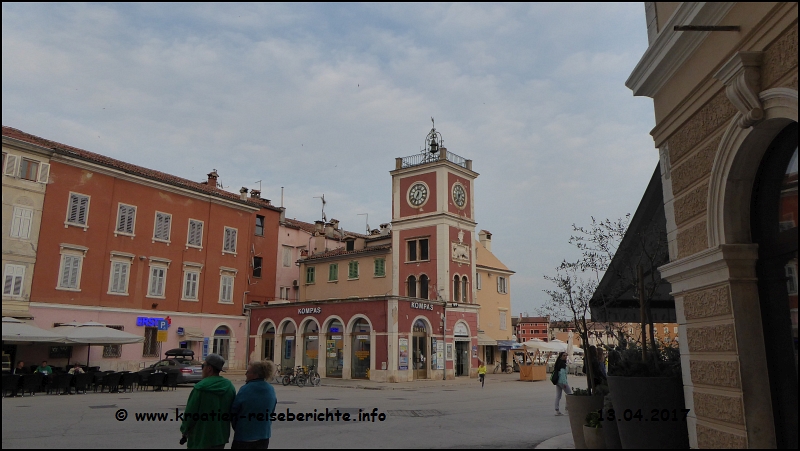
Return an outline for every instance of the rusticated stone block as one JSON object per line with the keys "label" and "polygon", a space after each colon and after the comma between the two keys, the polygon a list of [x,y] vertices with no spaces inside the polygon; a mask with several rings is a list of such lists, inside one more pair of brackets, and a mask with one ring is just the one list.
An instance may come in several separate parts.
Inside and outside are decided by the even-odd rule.
{"label": "rusticated stone block", "polygon": [[672,180],[673,192],[677,197],[692,184],[699,179],[710,176],[714,160],[722,136],[721,134],[706,145],[686,159],[677,168],[673,163],[672,174]]}
{"label": "rusticated stone block", "polygon": [[762,89],[771,88],[792,69],[797,70],[798,62],[798,25],[796,21],[793,26],[786,30],[779,38],[774,41],[765,49],[761,73],[762,79]]}
{"label": "rusticated stone block", "polygon": [[680,230],[677,237],[678,243],[678,258],[683,258],[694,254],[708,248],[708,243],[706,227],[706,222],[704,221],[681,231]]}
{"label": "rusticated stone block", "polygon": [[696,429],[698,442],[698,447],[702,449],[743,449],[747,448],[747,440],[745,436],[732,434],[722,431],[714,429],[698,424]]}
{"label": "rusticated stone block", "polygon": [[686,318],[690,320],[730,314],[731,310],[730,293],[728,285],[719,287],[687,293],[684,297],[683,301]]}
{"label": "rusticated stone block", "polygon": [[705,184],[692,190],[682,197],[675,201],[674,206],[676,224],[681,225],[701,213],[705,212],[707,208],[708,184]]}
{"label": "rusticated stone block", "polygon": [[704,393],[699,393],[695,391],[693,395],[695,412],[698,418],[702,417],[714,419],[736,424],[744,424],[743,404],[740,397],[727,396]]}
{"label": "rusticated stone block", "polygon": [[740,388],[739,367],[738,363],[734,361],[718,361],[690,360],[690,367],[691,379],[693,383],[711,385],[718,387]]}
{"label": "rusticated stone block", "polygon": [[700,327],[687,327],[687,340],[690,351],[695,352],[717,352],[736,351],[736,346],[734,328],[733,324]]}
{"label": "rusticated stone block", "polygon": [[680,159],[687,155],[690,151],[715,130],[728,121],[738,112],[726,96],[724,90],[722,90],[692,116],[683,126],[668,139],[668,144],[670,151],[670,159],[673,164],[679,163]]}

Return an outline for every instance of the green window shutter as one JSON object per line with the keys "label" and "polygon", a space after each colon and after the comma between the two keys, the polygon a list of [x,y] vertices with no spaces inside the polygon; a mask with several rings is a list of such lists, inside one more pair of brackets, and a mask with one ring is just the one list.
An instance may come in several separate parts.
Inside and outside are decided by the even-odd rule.
{"label": "green window shutter", "polygon": [[385,276],[385,259],[381,258],[375,260],[374,276]]}
{"label": "green window shutter", "polygon": [[331,264],[329,267],[329,281],[334,281],[338,280],[338,264]]}
{"label": "green window shutter", "polygon": [[315,268],[313,267],[308,267],[307,270],[306,284],[311,284],[315,283]]}
{"label": "green window shutter", "polygon": [[358,262],[349,262],[349,271],[348,278],[353,279],[359,278],[358,277]]}

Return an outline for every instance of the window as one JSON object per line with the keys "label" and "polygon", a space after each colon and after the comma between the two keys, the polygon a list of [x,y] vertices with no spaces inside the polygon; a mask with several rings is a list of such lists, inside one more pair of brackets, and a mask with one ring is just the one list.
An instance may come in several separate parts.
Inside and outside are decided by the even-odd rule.
{"label": "window", "polygon": [[159,348],[157,340],[157,333],[158,331],[156,327],[146,327],[144,335],[145,339],[143,343],[143,357],[159,357]]}
{"label": "window", "polygon": [[234,277],[229,275],[222,275],[221,278],[220,296],[219,303],[233,303],[233,291]]}
{"label": "window", "polygon": [[482,280],[482,276],[479,272],[478,274],[477,272],[475,281],[476,285],[476,289],[478,290],[481,290]]}
{"label": "window", "polygon": [[348,279],[358,279],[359,275],[359,263],[356,261],[350,261],[348,267]]}
{"label": "window", "polygon": [[385,268],[385,258],[376,258],[374,261],[374,276],[377,277],[383,277],[386,275]]}
{"label": "window", "polygon": [[307,267],[306,272],[306,284],[314,284],[315,282],[315,267],[311,266],[312,267]]}
{"label": "window", "polygon": [[112,259],[111,270],[109,285],[109,293],[120,294],[127,294],[129,273],[131,264],[130,261],[120,261]]}
{"label": "window", "polygon": [[329,281],[337,281],[338,279],[338,264],[330,264],[329,267]]}
{"label": "window", "polygon": [[497,279],[497,287],[498,293],[505,294],[507,294],[507,282],[505,277],[502,277],[498,276]]}
{"label": "window", "polygon": [[280,299],[285,300],[289,300],[290,287],[280,287]]}
{"label": "window", "polygon": [[195,219],[190,219],[187,240],[187,246],[198,247],[198,248],[202,247],[203,229],[203,222]]}
{"label": "window", "polygon": [[184,272],[183,295],[182,298],[184,300],[198,300],[198,291],[199,271],[195,270],[186,269]]}
{"label": "window", "polygon": [[163,266],[155,266],[151,265],[150,272],[150,276],[148,292],[148,297],[164,297],[165,282],[167,267]]}
{"label": "window", "polygon": [[255,235],[258,236],[264,236],[264,225],[265,217],[260,215],[256,215],[255,231]]}
{"label": "window", "polygon": [[467,304],[468,300],[468,294],[467,296],[468,290],[468,280],[466,276],[462,277],[462,287],[461,291],[462,297],[462,302]]}
{"label": "window", "polygon": [[407,297],[415,298],[417,297],[416,290],[416,276],[412,275],[408,277],[407,282]]}
{"label": "window", "polygon": [[224,232],[224,236],[223,253],[227,252],[230,253],[236,253],[237,242],[237,229],[233,228],[225,227]]}
{"label": "window", "polygon": [[25,266],[21,265],[6,264],[4,272],[4,289],[3,294],[4,296],[21,297],[25,271]]}
{"label": "window", "polygon": [[262,276],[262,270],[263,258],[261,257],[253,257],[253,277],[261,278]]}
{"label": "window", "polygon": [[289,246],[283,246],[283,266],[286,267],[291,267],[293,252],[293,248]]}
{"label": "window", "polygon": [[62,256],[59,283],[58,288],[78,290],[80,283],[80,271],[82,263],[82,256],[77,254],[70,253],[61,254]]}
{"label": "window", "polygon": [[85,195],[74,193],[70,193],[68,210],[66,223],[73,225],[87,226],[89,202],[89,197]]}
{"label": "window", "polygon": [[347,240],[346,243],[346,251],[354,251],[355,249],[355,241],[353,240]]}
{"label": "window", "polygon": [[156,212],[156,216],[153,240],[165,241],[168,242],[170,241],[171,222],[171,215],[166,213]]}
{"label": "window", "polygon": [[133,235],[134,231],[136,207],[120,203],[118,210],[118,216],[116,232]]}
{"label": "window", "polygon": [[[103,358],[117,358],[121,357],[121,345],[105,345],[103,348]],[[118,330],[123,331],[124,327],[120,325],[109,325],[105,327],[107,327]]]}
{"label": "window", "polygon": [[787,280],[787,291],[789,295],[797,295],[798,291],[797,285],[798,285],[796,270],[796,266],[792,263],[785,265],[785,272]]}
{"label": "window", "polygon": [[29,239],[33,215],[33,210],[28,208],[20,207],[14,207],[13,212],[12,226],[11,228],[10,235],[12,238]]}
{"label": "window", "polygon": [[4,175],[12,177],[16,175],[16,166],[18,162],[18,157],[14,155],[8,154],[4,152],[2,153],[3,167],[3,173]]}
{"label": "window", "polygon": [[461,288],[460,278],[457,274],[455,277],[454,275],[453,288],[453,302],[460,302],[461,297],[460,294],[460,286]]}
{"label": "window", "polygon": [[49,169],[50,165],[46,163],[40,163],[39,161],[22,158],[20,166],[19,177],[23,179],[36,182],[47,183],[49,176]]}
{"label": "window", "polygon": [[429,280],[428,276],[423,274],[419,279],[419,297],[422,299],[428,299],[429,289]]}
{"label": "window", "polygon": [[676,326],[674,327],[673,328],[673,332],[674,334],[678,334],[678,327]]}
{"label": "window", "polygon": [[502,311],[500,312],[499,313],[499,318],[500,330],[507,330],[507,312],[503,311]]}
{"label": "window", "polygon": [[426,238],[420,238],[422,239],[411,240],[407,241],[407,249],[408,249],[406,262],[410,262],[421,261],[425,261],[429,260],[428,245],[429,240]]}

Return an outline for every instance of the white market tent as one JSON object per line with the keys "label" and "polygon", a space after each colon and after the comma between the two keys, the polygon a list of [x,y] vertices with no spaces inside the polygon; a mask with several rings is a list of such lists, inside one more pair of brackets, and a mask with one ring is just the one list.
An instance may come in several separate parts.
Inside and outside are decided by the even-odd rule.
{"label": "white market tent", "polygon": [[11,344],[53,343],[65,343],[66,339],[63,335],[37,327],[11,317],[2,317],[2,341]]}
{"label": "white market tent", "polygon": [[60,334],[65,338],[65,343],[72,344],[87,344],[87,367],[89,363],[89,353],[92,345],[118,345],[134,343],[138,343],[144,341],[144,337],[107,327],[101,323],[91,322],[81,323],[74,322],[62,325],[53,329],[53,332]]}

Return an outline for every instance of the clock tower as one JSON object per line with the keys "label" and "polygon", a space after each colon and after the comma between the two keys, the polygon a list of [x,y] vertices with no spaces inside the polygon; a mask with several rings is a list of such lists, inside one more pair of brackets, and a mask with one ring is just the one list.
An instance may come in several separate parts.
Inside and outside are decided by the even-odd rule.
{"label": "clock tower", "polygon": [[391,172],[393,200],[392,224],[393,272],[393,295],[433,300],[443,300],[449,303],[470,304],[474,303],[473,279],[475,274],[475,258],[474,181],[478,174],[472,170],[472,162],[449,151],[443,146],[442,135],[433,127],[426,137],[424,150],[418,154],[396,159],[396,168]]}

